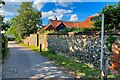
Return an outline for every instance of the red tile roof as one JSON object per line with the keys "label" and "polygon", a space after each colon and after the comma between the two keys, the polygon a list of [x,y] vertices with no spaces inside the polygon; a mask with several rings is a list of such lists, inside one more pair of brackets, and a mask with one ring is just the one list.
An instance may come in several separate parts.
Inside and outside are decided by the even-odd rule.
{"label": "red tile roof", "polygon": [[55,20],[51,20],[49,21],[53,24],[51,25],[56,28],[56,27],[62,23],[68,28],[71,28],[74,23],[72,22],[65,21]]}
{"label": "red tile roof", "polygon": [[83,28],[81,27],[87,28],[91,28],[92,27],[92,23],[91,18],[94,16],[90,16],[83,22],[79,22],[73,25],[74,27]]}
{"label": "red tile roof", "polygon": [[47,29],[50,25],[50,24],[47,25],[42,27],[43,29]]}
{"label": "red tile roof", "polygon": [[[92,27],[92,23],[91,18],[95,17],[94,16],[90,16],[83,22],[72,22],[66,21],[54,20],[50,20],[49,24],[42,28],[47,29],[47,26],[48,28],[51,24],[55,29],[62,23],[67,27],[65,28],[71,28],[76,27],[81,28],[85,27],[83,28],[91,28]],[[97,14],[96,16],[98,16]]]}

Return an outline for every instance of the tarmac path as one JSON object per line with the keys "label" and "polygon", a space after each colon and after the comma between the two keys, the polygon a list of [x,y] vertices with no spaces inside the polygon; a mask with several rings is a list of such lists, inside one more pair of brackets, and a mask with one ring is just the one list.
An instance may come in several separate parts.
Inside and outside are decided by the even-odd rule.
{"label": "tarmac path", "polygon": [[14,42],[12,41],[7,45],[9,45],[10,53],[9,57],[4,61],[6,62],[2,65],[2,69],[3,75],[2,73],[3,78],[34,78],[38,79],[39,77],[39,79],[48,78],[72,78],[74,77],[66,73],[62,70],[58,68],[53,64],[46,58],[27,48],[20,46]]}

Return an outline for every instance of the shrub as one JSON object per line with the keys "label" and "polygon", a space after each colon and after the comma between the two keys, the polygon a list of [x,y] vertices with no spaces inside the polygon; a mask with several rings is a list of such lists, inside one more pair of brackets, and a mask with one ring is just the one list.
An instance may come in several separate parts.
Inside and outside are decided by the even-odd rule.
{"label": "shrub", "polygon": [[53,30],[49,30],[51,31],[47,30],[43,33],[46,34],[51,34],[56,32]]}
{"label": "shrub", "polygon": [[8,44],[8,39],[6,35],[2,34],[2,59],[3,59],[7,56],[8,50],[8,46],[7,48]]}
{"label": "shrub", "polygon": [[39,29],[41,30],[37,31],[42,34],[44,34],[55,33],[55,31],[53,30],[48,31],[50,30]]}
{"label": "shrub", "polygon": [[61,32],[87,32],[92,31],[92,28],[65,28],[65,29],[58,31]]}
{"label": "shrub", "polygon": [[112,50],[112,45],[115,41],[117,38],[115,36],[111,35],[107,38],[107,44],[106,44],[109,51],[111,52]]}

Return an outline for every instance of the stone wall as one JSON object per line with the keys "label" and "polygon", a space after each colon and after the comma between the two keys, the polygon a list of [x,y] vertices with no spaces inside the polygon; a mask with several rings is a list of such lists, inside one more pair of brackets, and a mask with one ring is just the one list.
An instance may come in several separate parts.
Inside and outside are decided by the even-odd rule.
{"label": "stone wall", "polygon": [[[43,41],[42,45],[46,45],[46,48],[50,48],[51,49],[56,53],[61,54],[59,55],[63,55],[72,59],[74,59],[80,62],[81,63],[86,63],[93,64],[93,66],[99,66],[99,62],[101,49],[101,39],[100,34],[72,34],[74,35],[70,34],[66,34],[62,35],[43,35],[48,37],[42,37],[45,38]],[[107,48],[105,44],[104,48],[105,47],[104,49],[106,53],[104,54],[110,54],[110,53]],[[108,36],[109,35],[105,35],[105,42],[106,44],[106,40]],[[47,39],[47,43],[45,43],[46,41]],[[119,37],[116,35],[115,35],[115,36]]]}
{"label": "stone wall", "polygon": [[39,39],[40,41],[39,34],[29,34],[31,35],[23,39],[23,43],[28,44],[26,45],[30,45],[39,46],[39,41],[40,43]]}
{"label": "stone wall", "polygon": [[113,73],[116,74],[120,74],[120,38],[118,38],[112,46],[112,53],[113,51],[112,60],[112,66],[110,67]]}
{"label": "stone wall", "polygon": [[[24,43],[27,44],[32,45],[39,46],[39,44],[42,44],[42,49],[47,49],[49,48],[53,50],[54,52],[59,54],[70,58],[78,61],[81,63],[86,63],[93,64],[95,66],[99,66],[100,60],[99,62],[100,57],[101,47],[101,35],[96,33],[80,33],[78,34],[71,33],[67,34],[47,34],[49,35],[43,34],[32,34],[28,37],[23,40]],[[106,46],[106,44],[104,47],[104,49],[105,53],[103,54],[109,54],[112,52],[109,52]],[[110,34],[105,34],[105,44],[107,43],[106,39],[107,39]],[[120,35],[118,34],[119,35],[114,34],[111,35],[118,37],[119,39]],[[109,56],[109,59],[111,59],[111,56]],[[38,40],[37,38],[38,36]]]}
{"label": "stone wall", "polygon": [[23,39],[23,43],[26,44],[30,45],[29,44],[29,37],[27,37]]}

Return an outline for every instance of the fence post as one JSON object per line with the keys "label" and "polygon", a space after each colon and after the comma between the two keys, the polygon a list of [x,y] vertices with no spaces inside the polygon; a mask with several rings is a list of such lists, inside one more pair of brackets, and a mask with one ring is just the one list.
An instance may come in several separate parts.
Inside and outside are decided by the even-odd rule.
{"label": "fence post", "polygon": [[42,52],[42,44],[40,44],[40,52]]}

